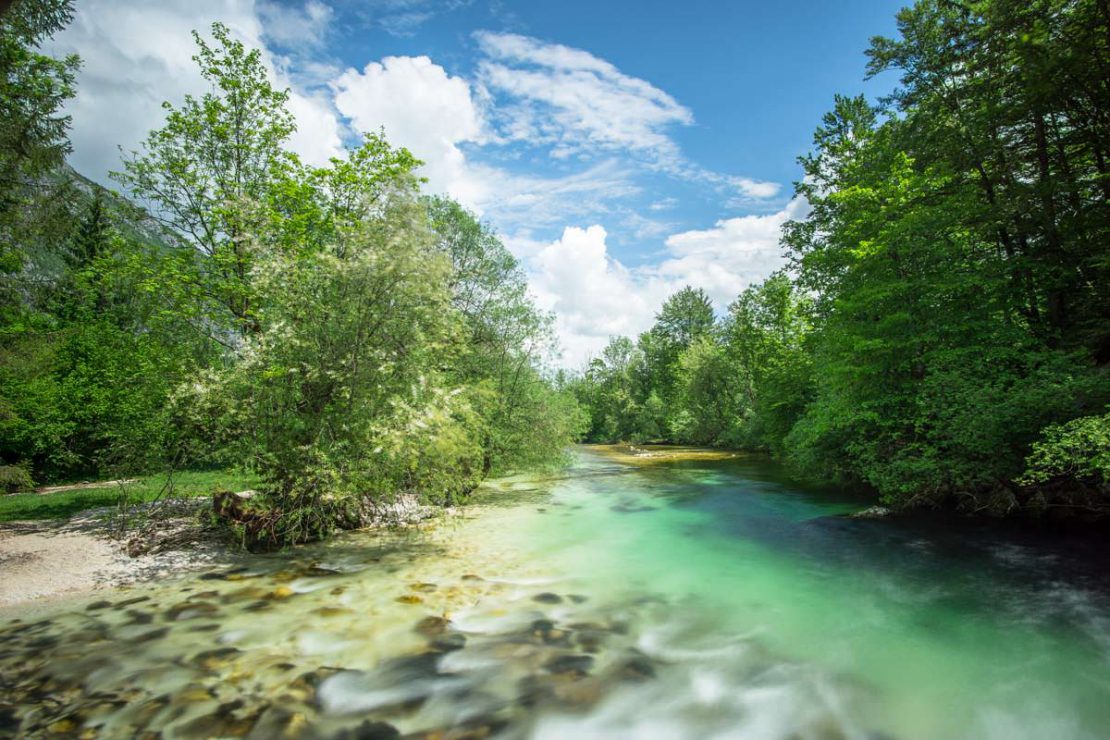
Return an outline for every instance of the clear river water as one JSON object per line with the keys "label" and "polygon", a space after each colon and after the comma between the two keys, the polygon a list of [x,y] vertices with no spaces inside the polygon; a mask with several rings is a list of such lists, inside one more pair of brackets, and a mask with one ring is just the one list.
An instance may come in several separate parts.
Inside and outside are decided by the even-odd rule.
{"label": "clear river water", "polygon": [[929,519],[849,519],[865,503],[844,493],[801,486],[761,457],[712,455],[633,458],[581,447],[570,470],[545,479],[511,478],[485,485],[475,504],[418,531],[351,534],[327,544],[269,556],[243,556],[226,567],[112,593],[5,612],[0,623],[0,736],[166,737],[681,738],[1110,738],[1110,549],[1096,535],[1054,535],[977,522]]}

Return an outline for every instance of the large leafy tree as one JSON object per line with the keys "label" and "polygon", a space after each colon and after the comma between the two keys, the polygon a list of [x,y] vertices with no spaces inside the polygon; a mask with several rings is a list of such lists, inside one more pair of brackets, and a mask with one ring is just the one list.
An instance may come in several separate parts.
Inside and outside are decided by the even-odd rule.
{"label": "large leafy tree", "polygon": [[557,392],[543,372],[543,363],[555,350],[551,316],[538,311],[528,295],[526,278],[521,266],[491,229],[454,201],[438,197],[425,200],[431,224],[437,235],[439,249],[449,260],[452,267],[448,281],[453,305],[463,319],[467,350],[457,358],[454,376],[478,389],[477,400],[488,423],[482,443],[485,473],[540,466],[559,460],[564,441],[577,433],[578,416],[571,396]]}

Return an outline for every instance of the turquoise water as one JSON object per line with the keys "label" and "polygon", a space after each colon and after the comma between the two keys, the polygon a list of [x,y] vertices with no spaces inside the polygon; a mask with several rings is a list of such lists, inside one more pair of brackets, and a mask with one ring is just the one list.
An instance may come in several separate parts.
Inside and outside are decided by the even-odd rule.
{"label": "turquoise water", "polygon": [[386,535],[356,534],[290,555],[244,558],[239,567],[128,591],[99,604],[85,600],[7,617],[0,634],[4,721],[10,733],[59,732],[114,738],[158,730],[168,736],[350,736],[602,738],[1093,738],[1110,736],[1110,557],[1097,537],[1047,535],[948,520],[857,520],[842,516],[863,506],[851,496],[799,486],[766,461],[752,457],[634,464],[585,448],[570,471],[549,480],[510,479],[487,486],[476,506],[425,531]]}

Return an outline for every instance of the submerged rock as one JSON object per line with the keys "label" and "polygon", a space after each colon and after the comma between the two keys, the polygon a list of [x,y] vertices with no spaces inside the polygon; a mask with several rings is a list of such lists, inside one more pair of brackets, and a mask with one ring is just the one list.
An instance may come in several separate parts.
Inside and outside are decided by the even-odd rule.
{"label": "submerged rock", "polygon": [[651,660],[645,656],[639,655],[634,655],[623,662],[619,669],[619,675],[625,679],[635,681],[642,681],[654,678],[656,674],[654,666]]}
{"label": "submerged rock", "polygon": [[460,633],[444,634],[430,643],[431,650],[442,652],[450,652],[462,649],[467,645],[467,637]]}
{"label": "submerged rock", "polygon": [[216,605],[202,601],[197,601],[193,602],[187,601],[176,604],[168,609],[166,613],[167,618],[172,621],[180,621],[207,616],[212,616],[219,612]]}
{"label": "submerged rock", "polygon": [[563,598],[557,594],[549,592],[544,592],[533,597],[533,600],[539,603],[548,604],[558,604],[563,602]]}
{"label": "submerged rock", "polygon": [[345,729],[336,734],[337,740],[393,740],[401,737],[400,732],[392,725],[386,722],[365,720],[355,728]]}
{"label": "submerged rock", "polygon": [[555,674],[571,674],[585,676],[593,666],[594,662],[594,658],[589,655],[580,655],[570,654],[568,655],[561,655],[547,661],[543,666],[545,670]]}
{"label": "submerged rock", "polygon": [[447,619],[438,616],[430,615],[420,620],[414,627],[415,632],[425,637],[431,638],[443,634],[446,630],[449,623]]}
{"label": "submerged rock", "polygon": [[195,666],[203,670],[214,671],[227,665],[233,658],[242,653],[238,648],[230,647],[225,647],[202,652],[195,656],[192,661]]}

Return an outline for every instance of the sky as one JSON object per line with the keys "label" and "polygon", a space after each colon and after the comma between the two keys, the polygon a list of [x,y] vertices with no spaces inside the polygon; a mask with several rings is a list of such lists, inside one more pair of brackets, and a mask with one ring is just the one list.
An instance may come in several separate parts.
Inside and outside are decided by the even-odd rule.
{"label": "sky", "polygon": [[683,0],[78,0],[75,22],[52,41],[51,51],[79,53],[84,63],[70,104],[73,167],[111,187],[110,171],[164,120],[163,100],[173,104],[206,88],[191,58],[195,50],[190,33],[220,20],[245,42],[259,48],[274,82],[291,90],[290,106],[299,126],[289,144],[307,162],[322,163],[358,142],[360,132],[383,130],[391,143],[407,147],[424,162],[425,190],[454,197],[496,230],[524,267],[537,305],[554,313],[564,367],[579,368],[614,335],[634,335],[650,327],[665,297],[688,284],[706,290],[721,313],[740,292],[786,264],[778,240],[783,222],[806,215],[806,203],[793,197],[793,182],[802,177],[797,158],[809,151],[814,130],[838,93],[879,97],[896,83],[885,75],[867,82],[865,49],[873,35],[894,35],[895,0],[797,0],[793,2]]}

